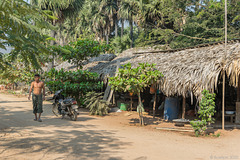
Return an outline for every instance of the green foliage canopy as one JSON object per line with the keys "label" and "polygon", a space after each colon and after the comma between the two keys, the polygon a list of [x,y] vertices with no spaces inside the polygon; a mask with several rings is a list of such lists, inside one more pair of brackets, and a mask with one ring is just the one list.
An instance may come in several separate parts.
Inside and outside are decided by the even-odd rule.
{"label": "green foliage canopy", "polygon": [[82,61],[86,60],[91,57],[95,57],[99,55],[100,53],[104,53],[110,50],[111,49],[110,45],[101,44],[97,41],[86,39],[79,39],[78,41],[69,43],[69,45],[65,45],[63,48],[62,52],[60,52],[61,57],[62,55],[63,60],[66,60],[70,62],[68,63],[72,63],[78,66],[76,67],[80,69]]}
{"label": "green foliage canopy", "polygon": [[86,71],[79,70],[75,71],[64,71],[64,69],[62,69],[58,71],[54,69],[51,69],[45,76],[47,81],[46,83],[50,90],[54,92],[58,90],[62,89],[65,91],[63,92],[65,96],[70,96],[76,98],[79,103],[82,103],[79,101],[83,100],[84,96],[87,92],[93,91],[97,91],[101,90],[103,85],[102,81],[99,80],[99,78],[98,74]]}
{"label": "green foliage canopy", "polygon": [[131,92],[135,94],[139,94],[147,87],[155,83],[163,77],[163,74],[155,68],[155,64],[144,63],[140,63],[138,64],[140,65],[135,68],[134,69],[130,63],[127,64],[122,67],[124,68],[120,68],[117,74],[119,74],[115,77],[111,77],[109,81],[113,90],[123,92]]}
{"label": "green foliage canopy", "polygon": [[[22,0],[1,0],[0,3],[0,48],[5,50],[7,46],[11,46],[13,49],[9,55],[11,62],[15,59],[20,56],[25,63],[26,64],[32,64],[36,68],[40,68],[37,58],[42,52],[48,52],[49,50],[45,47],[44,42],[47,38],[40,32],[43,28],[47,29],[52,27],[44,19],[49,17],[49,15],[35,8],[29,4]],[[6,67],[4,64],[3,53],[0,53],[0,70]],[[34,21],[35,25],[32,25]]]}

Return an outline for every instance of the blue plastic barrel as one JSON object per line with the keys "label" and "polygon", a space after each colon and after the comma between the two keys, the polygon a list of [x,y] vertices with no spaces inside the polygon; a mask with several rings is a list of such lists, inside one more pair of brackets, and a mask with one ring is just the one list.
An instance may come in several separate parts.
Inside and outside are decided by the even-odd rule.
{"label": "blue plastic barrel", "polygon": [[167,120],[171,120],[176,119],[178,118],[179,110],[179,99],[174,97],[167,97],[166,99],[165,97],[164,112],[164,119]]}

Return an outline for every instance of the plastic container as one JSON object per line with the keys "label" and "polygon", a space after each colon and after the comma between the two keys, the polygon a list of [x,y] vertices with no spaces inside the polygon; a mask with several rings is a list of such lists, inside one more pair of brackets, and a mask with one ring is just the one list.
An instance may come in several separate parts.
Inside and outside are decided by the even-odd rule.
{"label": "plastic container", "polygon": [[121,103],[120,106],[120,110],[125,111],[127,111],[127,104],[123,103]]}
{"label": "plastic container", "polygon": [[167,120],[171,120],[176,119],[178,118],[179,110],[179,99],[176,97],[177,98],[173,97],[168,97],[165,99],[164,108],[164,119]]}

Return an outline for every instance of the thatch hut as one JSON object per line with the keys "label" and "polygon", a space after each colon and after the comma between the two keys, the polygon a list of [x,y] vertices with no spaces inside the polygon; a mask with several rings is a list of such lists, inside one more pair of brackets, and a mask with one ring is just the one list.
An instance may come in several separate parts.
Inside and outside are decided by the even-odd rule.
{"label": "thatch hut", "polygon": [[[224,58],[225,51],[224,48],[225,47],[224,42],[221,42],[209,44],[203,44],[198,46],[175,50],[155,50],[147,48],[131,49],[124,52],[111,61],[103,61],[93,62],[85,66],[84,68],[90,71],[99,73],[103,77],[113,76],[116,70],[117,61],[120,61],[121,66],[122,64],[131,63],[134,67],[139,63],[147,62],[150,63],[155,63],[158,70],[164,74],[164,79],[158,83],[159,89],[167,96],[174,96],[176,95],[186,97],[191,96],[191,97],[195,96],[199,99],[204,88],[212,92],[216,91],[218,86],[221,82],[222,75],[223,71],[226,71],[226,75],[229,80],[229,85],[237,87],[239,82],[240,68],[240,43],[238,39],[236,40],[228,41],[227,50],[228,53],[227,58]],[[238,88],[238,102],[240,99],[240,92]]]}
{"label": "thatch hut", "polygon": [[[191,93],[197,97],[201,95],[201,90],[206,89],[212,91],[216,90],[219,80],[224,69],[222,64],[224,55],[224,43],[220,42],[219,43],[205,44],[194,47],[184,48],[186,49],[172,50],[160,51],[145,49],[131,49],[124,52],[117,57],[111,61],[106,62],[102,61],[94,62],[84,67],[90,71],[99,73],[105,77],[114,75],[116,68],[117,61],[120,61],[120,65],[121,64],[131,63],[134,67],[139,63],[147,62],[150,63],[155,63],[157,68],[164,74],[164,80],[161,82],[159,82],[159,86],[162,92],[167,96],[177,95],[181,95],[185,97]],[[229,54],[225,61],[225,65],[224,65],[227,75],[230,80],[230,85],[237,87],[238,83],[238,79],[240,72],[240,45],[239,40],[228,41],[227,49]]]}

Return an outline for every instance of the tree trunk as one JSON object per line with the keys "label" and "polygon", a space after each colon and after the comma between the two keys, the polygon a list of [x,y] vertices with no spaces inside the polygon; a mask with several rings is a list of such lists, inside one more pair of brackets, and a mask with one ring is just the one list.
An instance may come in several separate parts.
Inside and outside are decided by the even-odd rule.
{"label": "tree trunk", "polygon": [[143,102],[141,102],[141,97],[140,93],[138,93],[138,97],[139,105]]}
{"label": "tree trunk", "polygon": [[107,33],[106,38],[106,43],[109,44],[109,35]]}
{"label": "tree trunk", "polygon": [[106,39],[106,43],[109,44],[109,35],[107,31],[105,31],[106,35],[105,33]]}
{"label": "tree trunk", "polygon": [[[143,127],[144,123],[143,118],[142,109],[139,109],[139,121],[140,125],[142,125]],[[139,91],[138,95],[139,105],[140,106],[142,102],[141,101],[141,96]]]}
{"label": "tree trunk", "polygon": [[121,38],[123,38],[124,30],[124,21],[125,20],[121,19]]}
{"label": "tree trunk", "polygon": [[154,98],[153,111],[153,118],[155,118],[155,113],[156,107],[157,93],[155,92]]}
{"label": "tree trunk", "polygon": [[59,30],[59,42],[60,46],[64,46],[64,37],[61,33],[61,30]]}
{"label": "tree trunk", "polygon": [[131,41],[130,48],[133,48],[133,24],[132,17],[129,22],[130,24],[130,33]]}
{"label": "tree trunk", "polygon": [[118,19],[116,14],[115,25],[115,38],[119,37],[118,36]]}
{"label": "tree trunk", "polygon": [[[49,70],[53,68],[54,68],[54,59],[55,57],[53,52],[52,57],[52,62],[49,62],[48,69]],[[51,37],[56,38],[56,31],[55,30],[51,30]],[[52,46],[56,44],[57,43],[53,40],[51,40],[50,45]],[[52,25],[55,26],[55,22],[53,19]]]}
{"label": "tree trunk", "polygon": [[130,99],[131,97],[131,106],[130,110],[132,113],[133,101],[133,97],[131,95]]}
{"label": "tree trunk", "polygon": [[186,105],[186,99],[187,98],[183,97],[182,110],[182,119],[185,119],[185,115]]}

